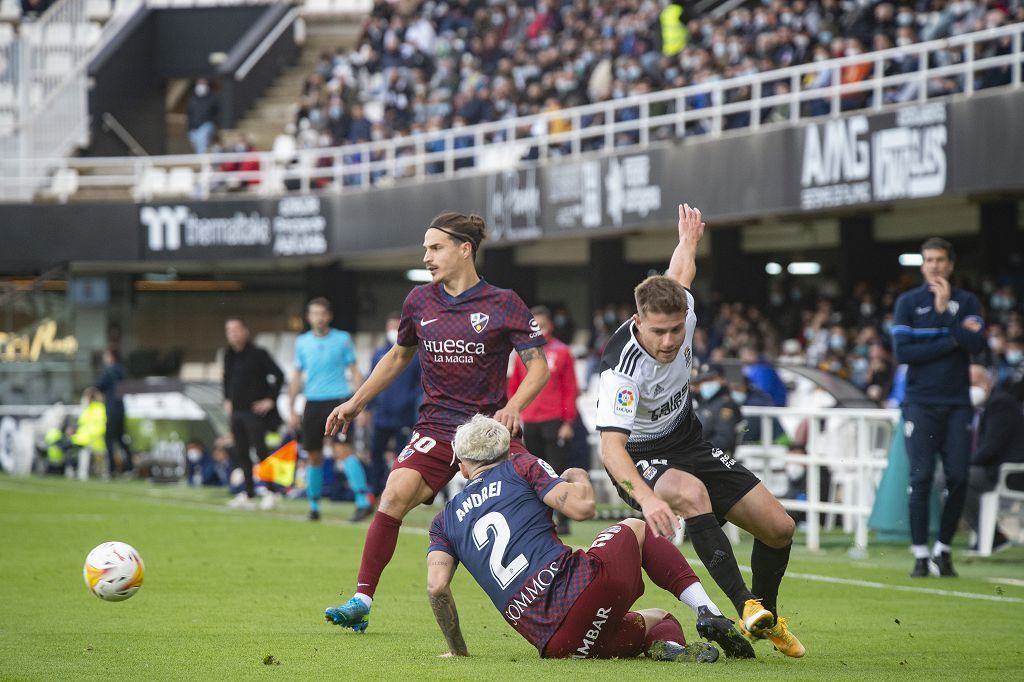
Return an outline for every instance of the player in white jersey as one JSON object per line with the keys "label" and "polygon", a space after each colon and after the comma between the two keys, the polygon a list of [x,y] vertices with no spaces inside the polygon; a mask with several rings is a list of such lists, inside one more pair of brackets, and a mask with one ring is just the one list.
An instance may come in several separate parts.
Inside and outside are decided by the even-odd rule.
{"label": "player in white jersey", "polygon": [[[602,359],[597,427],[601,434],[602,460],[622,499],[641,512],[654,531],[667,536],[675,531],[681,516],[696,553],[740,614],[740,628],[752,639],[768,639],[780,651],[792,657],[802,657],[806,650],[775,611],[778,589],[787,566],[795,524],[778,501],[748,469],[703,439],[701,424],[693,412],[688,382],[692,366],[692,337],[696,322],[693,296],[689,289],[696,273],[695,255],[705,227],[699,210],[679,205],[678,241],[665,276],[648,277],[635,290],[637,313],[617,330],[608,343]],[[720,526],[727,519],[756,537],[752,554],[752,592],[744,583],[731,545]]]}

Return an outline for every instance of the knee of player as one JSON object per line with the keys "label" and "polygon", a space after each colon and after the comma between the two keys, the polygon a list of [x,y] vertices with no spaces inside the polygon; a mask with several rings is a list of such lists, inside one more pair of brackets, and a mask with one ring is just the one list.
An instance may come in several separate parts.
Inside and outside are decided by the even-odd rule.
{"label": "knee of player", "polygon": [[703,486],[682,485],[673,487],[664,491],[658,491],[660,496],[671,506],[676,513],[685,518],[710,512],[711,508],[710,500],[706,491]]}
{"label": "knee of player", "polygon": [[762,542],[774,548],[779,549],[783,548],[791,544],[796,527],[795,522],[792,517],[787,514],[782,514],[778,518],[772,525]]}
{"label": "knee of player", "polygon": [[622,520],[620,524],[629,528],[634,534],[641,549],[643,548],[645,537],[645,531],[646,523],[643,519],[630,518]]}

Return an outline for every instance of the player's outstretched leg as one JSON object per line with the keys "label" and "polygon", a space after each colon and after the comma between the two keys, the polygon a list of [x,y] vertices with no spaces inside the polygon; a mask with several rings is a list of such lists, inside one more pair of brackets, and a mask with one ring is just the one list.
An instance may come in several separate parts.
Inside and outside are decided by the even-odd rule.
{"label": "player's outstretched leg", "polygon": [[[698,616],[696,626],[700,636],[719,645],[727,656],[735,658],[754,658],[755,654],[751,645],[736,629],[732,621],[723,615],[707,594],[688,562],[675,545],[667,539],[653,533],[648,524],[643,524],[644,537],[641,551],[642,565],[649,578],[657,585],[670,593],[695,611]],[[643,522],[626,520],[625,525]]]}

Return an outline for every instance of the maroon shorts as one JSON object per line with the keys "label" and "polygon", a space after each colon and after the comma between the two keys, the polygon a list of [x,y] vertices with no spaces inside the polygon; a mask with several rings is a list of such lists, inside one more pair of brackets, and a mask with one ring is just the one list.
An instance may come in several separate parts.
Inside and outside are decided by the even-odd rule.
{"label": "maroon shorts", "polygon": [[[396,458],[392,469],[408,468],[417,471],[435,494],[445,487],[458,471],[458,464],[450,441],[422,435],[418,431],[413,433],[409,441]],[[513,454],[529,452],[520,439],[511,439],[510,452]]]}
{"label": "maroon shorts", "polygon": [[629,610],[644,591],[641,567],[641,552],[633,531],[626,525],[612,525],[599,533],[587,554],[591,559],[596,570],[591,584],[578,596],[559,627],[548,641],[541,655],[546,658],[603,658],[636,656],[643,650],[645,627],[643,617]]}

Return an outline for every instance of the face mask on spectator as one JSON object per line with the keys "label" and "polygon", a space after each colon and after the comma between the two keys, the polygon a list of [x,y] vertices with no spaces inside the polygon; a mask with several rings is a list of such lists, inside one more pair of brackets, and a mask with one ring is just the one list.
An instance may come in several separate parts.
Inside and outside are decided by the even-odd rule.
{"label": "face mask on spectator", "polygon": [[896,21],[897,25],[903,27],[912,25],[914,22],[914,17],[913,13],[909,12],[900,12],[897,16]]}
{"label": "face mask on spectator", "polygon": [[988,347],[993,351],[997,351],[1001,345],[1001,339],[995,336],[990,336],[987,340]]}
{"label": "face mask on spectator", "polygon": [[723,42],[720,41],[713,44],[713,52],[716,58],[721,58],[725,56],[728,50],[728,46]]}
{"label": "face mask on spectator", "polygon": [[209,86],[204,83],[197,83],[194,90],[195,94],[200,97],[205,96],[209,91]]}
{"label": "face mask on spectator", "polygon": [[789,25],[792,21],[793,17],[792,13],[784,12],[779,15],[780,24],[785,25]]}
{"label": "face mask on spectator", "polygon": [[862,316],[866,317],[870,317],[874,312],[874,305],[870,303],[862,303],[860,307],[860,311]]}
{"label": "face mask on spectator", "polygon": [[891,320],[884,320],[881,325],[882,331],[888,336],[891,332],[892,326],[893,324]]}
{"label": "face mask on spectator", "polygon": [[740,405],[744,404],[747,398],[747,393],[742,391],[734,391],[729,392],[734,402]]}
{"label": "face mask on spectator", "polygon": [[393,345],[397,343],[398,337],[398,330],[386,330],[386,338],[389,344]]}
{"label": "face mask on spectator", "polygon": [[971,404],[975,407],[979,407],[983,405],[987,399],[987,394],[984,388],[980,386],[975,386],[971,385],[969,389]]}
{"label": "face mask on spectator", "polygon": [[192,463],[198,463],[202,458],[202,451],[196,448],[189,448],[186,453],[188,461]]}
{"label": "face mask on spectator", "polygon": [[913,43],[912,39],[905,37],[898,37],[895,44],[899,47],[905,47]]}
{"label": "face mask on spectator", "polygon": [[840,351],[845,349],[846,345],[846,339],[841,336],[834,336],[829,337],[829,347],[833,350]]}
{"label": "face mask on spectator", "polygon": [[1005,356],[1007,363],[1014,366],[1018,365],[1024,358],[1024,353],[1018,350],[1007,350]]}
{"label": "face mask on spectator", "polygon": [[710,381],[706,381],[700,384],[700,394],[703,400],[709,400],[717,394],[720,389],[720,383]]}
{"label": "face mask on spectator", "polygon": [[824,45],[828,45],[831,41],[833,37],[832,33],[829,31],[823,31],[819,33],[818,38],[819,43]]}
{"label": "face mask on spectator", "polygon": [[859,373],[867,370],[869,362],[867,358],[863,357],[856,357],[852,362],[852,368],[854,371]]}
{"label": "face mask on spectator", "polygon": [[669,81],[674,81],[680,74],[679,69],[673,67],[666,70],[665,73],[665,78]]}

